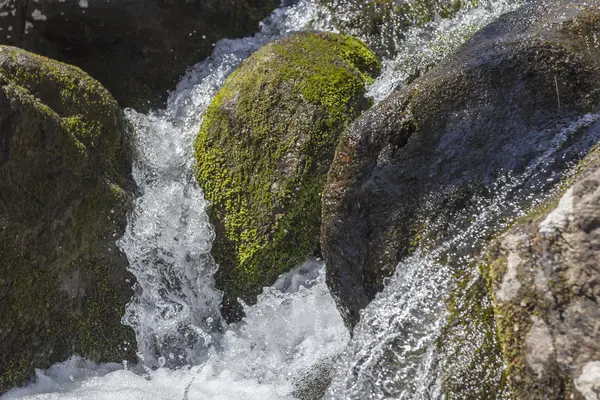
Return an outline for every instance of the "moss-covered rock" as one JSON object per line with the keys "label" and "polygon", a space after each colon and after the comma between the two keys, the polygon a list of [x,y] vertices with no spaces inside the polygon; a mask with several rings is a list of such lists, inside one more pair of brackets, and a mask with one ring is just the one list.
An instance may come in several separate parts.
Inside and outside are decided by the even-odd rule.
{"label": "moss-covered rock", "polygon": [[469,7],[476,7],[480,0],[344,0],[318,0],[323,5],[331,12],[333,24],[342,32],[354,35],[362,39],[380,54],[388,56],[394,54],[398,46],[403,40],[406,33],[411,27],[423,27],[436,18],[451,18],[460,10]]}
{"label": "moss-covered rock", "polygon": [[132,330],[119,323],[131,294],[132,278],[126,270],[127,261],[115,245],[116,238],[123,233],[126,222],[125,217],[132,204],[131,154],[129,143],[130,127],[114,99],[101,85],[79,69],[12,47],[0,46],[0,392],[25,382],[35,368],[43,368],[77,354],[96,361],[117,361],[132,358],[135,350],[135,340]]}
{"label": "moss-covered rock", "polygon": [[317,249],[319,229],[321,192],[339,134],[352,119],[369,106],[365,94],[365,86],[379,70],[380,64],[375,56],[364,44],[350,37],[327,33],[299,33],[269,44],[250,57],[230,76],[209,107],[195,144],[197,163],[197,179],[211,204],[210,211],[217,235],[212,252],[220,267],[217,273],[217,284],[225,293],[224,307],[226,316],[233,320],[240,316],[235,299],[239,297],[251,302],[264,286],[273,282],[279,274],[297,265]]}
{"label": "moss-covered rock", "polygon": [[2,0],[0,4],[0,43],[20,47],[80,67],[108,88],[122,106],[133,107],[140,111],[162,105],[166,97],[189,66],[201,61],[212,53],[214,44],[221,39],[247,36],[256,32],[260,21],[279,5],[279,0],[123,0],[116,1],[96,0],[35,0]]}
{"label": "moss-covered rock", "polygon": [[466,399],[493,400],[506,398],[506,387],[503,374],[504,370],[504,362],[501,352],[500,343],[497,337],[493,303],[487,289],[486,280],[480,275],[475,277],[468,269],[456,277],[458,285],[453,290],[447,302],[448,318],[444,327],[438,339],[438,346],[444,361],[442,387],[446,399]]}

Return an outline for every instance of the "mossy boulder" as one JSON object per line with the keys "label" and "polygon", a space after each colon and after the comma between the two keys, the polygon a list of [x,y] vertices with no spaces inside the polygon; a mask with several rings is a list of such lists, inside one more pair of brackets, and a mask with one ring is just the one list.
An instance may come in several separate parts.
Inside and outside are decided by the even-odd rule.
{"label": "mossy boulder", "polygon": [[44,368],[77,354],[98,362],[131,359],[135,351],[135,337],[131,329],[120,324],[125,306],[132,296],[132,277],[126,270],[127,260],[114,244],[126,226],[126,214],[132,205],[131,151],[129,141],[131,128],[113,97],[99,83],[77,68],[12,47],[0,46],[0,392],[26,382],[36,368]]}
{"label": "mossy boulder", "polygon": [[279,0],[121,0],[117,1],[95,0],[6,0],[0,2],[0,43],[20,47],[80,67],[108,88],[122,106],[133,107],[140,111],[163,105],[168,93],[189,67],[201,61],[212,53],[214,44],[222,38],[244,37],[253,34],[258,28],[258,23],[279,5]]}
{"label": "mossy boulder", "polygon": [[381,55],[392,56],[396,51],[398,46],[404,39],[406,32],[412,27],[423,27],[437,18],[451,18],[462,9],[477,6],[480,0],[330,0],[317,0],[320,4],[324,5],[331,13],[333,25],[342,32],[358,36]]}
{"label": "mossy boulder", "polygon": [[[469,225],[456,223],[460,214],[478,198],[493,197],[502,186],[499,177],[523,176],[516,201],[526,204],[554,185],[564,171],[590,149],[598,138],[600,131],[585,114],[598,112],[600,101],[600,50],[595,39],[597,7],[588,2],[560,0],[549,4],[529,3],[512,13],[506,14],[478,32],[451,57],[363,114],[342,135],[324,188],[321,245],[327,268],[327,283],[348,325],[352,326],[359,320],[359,310],[365,307],[383,287],[385,281],[418,244],[425,241],[435,248],[460,234]],[[511,215],[512,207],[504,207],[490,226]]]}
{"label": "mossy boulder", "polygon": [[318,248],[321,192],[340,132],[370,103],[365,97],[365,85],[379,72],[380,64],[374,54],[361,42],[348,36],[326,33],[298,33],[267,45],[247,59],[228,79],[207,110],[195,146],[197,162],[197,179],[211,204],[210,212],[217,234],[212,253],[220,267],[216,275],[218,287],[224,290],[224,313],[232,321],[240,316],[236,298],[252,302],[265,285],[273,283],[278,275],[295,267]]}

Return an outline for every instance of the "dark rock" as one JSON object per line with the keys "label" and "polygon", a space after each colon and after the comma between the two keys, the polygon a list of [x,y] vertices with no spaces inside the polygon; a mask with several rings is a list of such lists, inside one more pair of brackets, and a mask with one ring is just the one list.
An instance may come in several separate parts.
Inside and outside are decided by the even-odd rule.
{"label": "dark rock", "polygon": [[212,53],[212,45],[221,38],[246,36],[256,31],[259,22],[280,4],[278,0],[67,0],[42,0],[38,1],[20,0],[7,0],[0,2],[0,43],[16,46],[78,66],[98,80],[110,90],[122,106],[130,106],[142,111],[161,105],[167,94],[188,67],[200,61]]}
{"label": "dark rock", "polygon": [[463,8],[477,6],[478,1],[464,0],[391,0],[387,1],[373,0],[317,0],[330,10],[334,26],[342,32],[356,36],[364,41],[381,55],[390,56],[396,52],[398,44],[402,42],[407,31],[412,27],[424,27],[436,18],[450,18]]}
{"label": "dark rock", "polygon": [[[564,1],[533,3],[502,17],[479,32],[453,56],[444,63],[367,112],[342,135],[324,190],[321,244],[327,264],[328,284],[347,323],[352,326],[359,318],[358,312],[381,290],[384,281],[420,238],[433,235],[439,243],[452,234],[445,231],[452,223],[452,215],[468,205],[473,194],[484,195],[493,191],[494,180],[510,171],[515,174],[527,171],[542,182],[564,168],[581,154],[585,154],[600,132],[598,125],[580,124],[578,129],[568,129],[585,113],[596,109],[599,102],[599,51],[594,38],[598,29],[598,9],[581,1]],[[435,217],[442,222],[430,232],[425,222]]]}
{"label": "dark rock", "polygon": [[318,249],[321,193],[339,136],[350,121],[370,105],[365,97],[365,83],[371,81],[380,68],[378,59],[363,43],[350,37],[328,33],[299,33],[268,44],[245,61],[228,79],[207,110],[196,143],[197,179],[211,205],[210,211],[216,234],[212,252],[219,266],[216,276],[217,286],[224,291],[224,316],[231,321],[240,318],[241,308],[237,303],[237,298],[253,303],[263,287],[272,284],[280,274],[297,266]]}
{"label": "dark rock", "polygon": [[310,370],[303,374],[295,385],[293,396],[300,400],[322,400],[333,378],[333,370],[334,360],[330,359],[326,359],[313,366]]}
{"label": "dark rock", "polygon": [[0,45],[0,392],[24,383],[36,368],[44,368],[77,354],[98,362],[133,359],[135,351],[135,338],[132,330],[119,322],[132,295],[133,277],[126,271],[127,261],[116,246],[116,239],[125,229],[127,212],[132,206],[131,152],[129,144],[130,127],[117,103],[102,86],[79,69],[12,47]]}

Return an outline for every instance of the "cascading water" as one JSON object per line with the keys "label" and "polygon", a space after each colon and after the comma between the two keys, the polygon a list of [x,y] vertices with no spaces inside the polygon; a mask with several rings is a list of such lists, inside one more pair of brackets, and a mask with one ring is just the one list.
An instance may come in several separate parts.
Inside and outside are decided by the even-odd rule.
{"label": "cascading water", "polygon": [[243,60],[266,43],[291,31],[304,29],[310,21],[314,21],[317,7],[303,1],[294,7],[279,10],[268,20],[263,23],[261,32],[250,38],[238,40],[225,40],[218,43],[212,57],[192,69],[179,84],[175,92],[170,98],[166,110],[146,115],[129,110],[128,115],[137,130],[135,147],[138,153],[134,168],[134,177],[142,193],[129,220],[127,231],[118,244],[128,258],[131,271],[137,278],[137,292],[127,309],[123,322],[135,329],[140,359],[148,366],[197,364],[205,359],[213,341],[218,339],[222,326],[219,310],[221,295],[214,287],[213,275],[217,267],[209,254],[214,235],[205,210],[207,205],[193,175],[193,141],[199,129],[203,113],[225,79]]}
{"label": "cascading water", "polygon": [[[453,271],[439,259],[443,253],[458,253],[502,227],[495,218],[508,209],[517,217],[522,211],[516,199],[526,180],[531,185],[537,172],[570,135],[598,120],[594,115],[571,121],[544,155],[525,175],[499,181],[495,196],[475,202],[475,206],[454,218],[475,220],[434,251],[418,251],[400,265],[382,293],[363,311],[351,341],[325,284],[322,263],[313,261],[281,278],[273,287],[265,289],[255,306],[245,308],[247,318],[237,326],[225,326],[217,309],[222,295],[214,287],[213,275],[216,266],[209,253],[214,234],[205,211],[207,204],[192,175],[192,145],[205,109],[226,77],[240,62],[266,43],[291,31],[307,29],[331,30],[327,12],[309,0],[303,0],[292,6],[282,7],[261,25],[261,31],[252,38],[220,41],[209,59],[191,68],[170,97],[166,110],[144,115],[129,109],[128,116],[137,129],[134,177],[141,191],[124,237],[118,241],[137,280],[136,293],[122,320],[136,331],[140,360],[146,371],[142,376],[119,364],[95,366],[77,358],[38,373],[37,382],[25,388],[12,390],[5,398],[50,399],[277,399],[310,398],[324,391],[333,375],[333,380],[325,399],[420,399],[441,398],[446,361],[436,343],[447,320],[444,303],[454,288]],[[463,10],[450,20],[435,21],[426,27],[409,30],[396,58],[385,61],[382,76],[370,87],[370,95],[379,100],[456,49],[475,30],[520,4],[518,0],[480,1],[480,6]],[[471,269],[473,259],[465,256],[459,263]]]}
{"label": "cascading water", "polygon": [[[420,248],[397,266],[395,273],[381,293],[362,311],[360,320],[354,331],[354,337],[338,360],[334,379],[324,399],[353,399],[370,400],[391,398],[405,400],[444,399],[443,382],[448,366],[438,342],[447,323],[447,310],[445,306],[452,291],[456,289],[456,275],[468,275],[471,282],[477,281],[479,274],[476,264],[479,259],[471,253],[481,247],[489,235],[503,230],[517,218],[524,215],[523,200],[535,186],[542,187],[547,181],[539,181],[537,175],[554,153],[571,134],[589,126],[598,120],[600,116],[587,114],[561,133],[547,151],[546,157],[542,156],[523,174],[516,176],[507,175],[498,179],[491,198],[483,197],[474,199],[472,206],[453,217],[449,228],[446,224],[446,235],[451,238],[431,251]],[[553,193],[548,192],[528,204],[540,204]],[[432,229],[438,222],[434,218],[427,218],[425,224]],[[500,380],[501,367],[490,379]],[[548,180],[553,181],[560,178],[558,174]],[[465,398],[479,398],[465,394]],[[498,390],[496,399],[502,398]],[[453,259],[451,266],[446,260]],[[476,340],[473,335],[468,340]]]}
{"label": "cascading water", "polygon": [[466,7],[451,19],[440,19],[423,27],[414,28],[406,32],[402,41],[395,44],[396,50],[396,57],[383,60],[383,69],[381,75],[370,88],[368,94],[377,101],[381,101],[401,86],[430,69],[436,64],[455,51],[478,30],[503,14],[515,10],[522,4],[524,0],[505,0],[499,1],[489,0],[477,1],[477,7],[470,8]]}
{"label": "cascading water", "polygon": [[292,272],[262,294],[257,305],[245,308],[246,316],[244,325],[228,330],[220,340],[220,349],[211,348],[205,362],[173,370],[166,368],[149,370],[144,374],[137,374],[117,364],[94,365],[77,357],[44,371],[38,371],[36,382],[30,386],[7,393],[3,399],[51,400],[56,399],[89,400],[152,400],[195,399],[228,400],[237,399],[260,400],[293,400],[303,381],[314,382],[311,375],[312,368],[316,367],[327,373],[334,357],[341,352],[348,340],[348,334],[325,284],[321,263],[312,261]]}

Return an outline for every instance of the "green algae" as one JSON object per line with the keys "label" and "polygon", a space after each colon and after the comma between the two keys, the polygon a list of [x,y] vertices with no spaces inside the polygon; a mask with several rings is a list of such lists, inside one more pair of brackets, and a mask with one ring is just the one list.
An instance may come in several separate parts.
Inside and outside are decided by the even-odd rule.
{"label": "green algae", "polygon": [[503,399],[507,391],[504,376],[504,367],[500,344],[496,332],[496,325],[492,300],[489,296],[486,279],[477,272],[477,268],[466,270],[455,273],[456,286],[446,302],[446,308],[448,312],[448,318],[438,341],[438,346],[443,353],[446,361],[442,383],[442,388],[447,399],[462,399],[469,398],[485,400]]}

